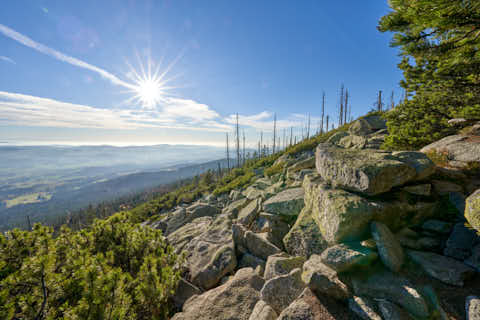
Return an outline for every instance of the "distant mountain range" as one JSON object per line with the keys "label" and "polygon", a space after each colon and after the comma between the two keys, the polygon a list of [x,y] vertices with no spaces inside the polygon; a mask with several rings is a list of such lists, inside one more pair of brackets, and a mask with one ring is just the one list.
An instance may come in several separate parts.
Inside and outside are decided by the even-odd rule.
{"label": "distant mountain range", "polygon": [[20,223],[24,223],[27,215],[34,221],[49,215],[57,215],[92,204],[141,191],[145,189],[191,177],[210,169],[217,169],[219,162],[222,167],[226,166],[226,160],[213,160],[225,157],[223,148],[199,146],[171,145],[159,145],[155,146],[129,147],[97,146],[0,146],[0,218],[0,229],[7,229]]}

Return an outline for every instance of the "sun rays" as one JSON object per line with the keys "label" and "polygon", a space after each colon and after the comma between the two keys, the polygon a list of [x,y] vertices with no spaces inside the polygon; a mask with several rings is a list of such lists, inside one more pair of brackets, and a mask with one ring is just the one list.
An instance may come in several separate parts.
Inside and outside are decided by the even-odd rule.
{"label": "sun rays", "polygon": [[178,87],[176,87],[169,85],[177,76],[168,78],[167,75],[179,58],[179,56],[175,59],[162,71],[162,62],[156,63],[149,57],[146,59],[146,63],[144,63],[137,53],[138,69],[135,69],[131,64],[127,62],[129,69],[127,76],[133,83],[129,87],[128,93],[134,94],[124,102],[138,105],[145,109],[153,109],[173,95],[171,90]]}

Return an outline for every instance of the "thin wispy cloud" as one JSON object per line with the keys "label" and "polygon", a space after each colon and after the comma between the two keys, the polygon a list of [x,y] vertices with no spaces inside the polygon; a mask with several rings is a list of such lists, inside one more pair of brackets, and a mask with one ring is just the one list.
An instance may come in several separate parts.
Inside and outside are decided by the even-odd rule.
{"label": "thin wispy cloud", "polygon": [[13,64],[16,64],[16,62],[12,59],[8,57],[4,56],[0,56],[0,60]]}
{"label": "thin wispy cloud", "polygon": [[[80,128],[115,129],[160,128],[167,128],[221,132],[233,129],[230,125],[220,122],[216,113],[206,105],[197,103],[193,100],[169,100],[166,107],[157,111],[145,112],[139,112],[134,110],[114,109],[105,109],[84,105],[74,104],[50,99],[16,93],[4,92],[0,91],[0,124],[46,127]],[[183,105],[184,101],[189,101],[187,106],[196,113],[176,112],[171,110],[183,110],[187,107]]]}
{"label": "thin wispy cloud", "polygon": [[116,76],[105,70],[73,57],[67,55],[47,46],[37,42],[26,36],[0,23],[0,32],[6,36],[24,45],[56,59],[70,64],[75,66],[89,70],[95,72],[104,78],[108,80],[114,84],[122,86],[133,90],[135,86],[122,80]]}

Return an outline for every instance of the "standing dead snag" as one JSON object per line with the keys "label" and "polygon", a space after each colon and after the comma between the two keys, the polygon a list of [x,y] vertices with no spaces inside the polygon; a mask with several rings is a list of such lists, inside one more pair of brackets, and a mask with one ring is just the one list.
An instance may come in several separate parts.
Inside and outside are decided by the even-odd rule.
{"label": "standing dead snag", "polygon": [[323,90],[322,103],[322,109],[321,120],[321,124],[320,133],[324,133],[324,122],[325,106],[325,93]]}
{"label": "standing dead snag", "polygon": [[226,151],[227,163],[227,167],[229,171],[230,169],[230,163],[229,148],[229,144],[228,131],[226,134]]}
{"label": "standing dead snag", "polygon": [[274,119],[273,136],[273,143],[272,154],[275,154],[276,150],[276,112],[274,115]]}
{"label": "standing dead snag", "polygon": [[239,127],[239,123],[238,112],[236,115],[236,144],[237,162],[237,167],[240,167],[241,156],[240,153],[240,140]]}

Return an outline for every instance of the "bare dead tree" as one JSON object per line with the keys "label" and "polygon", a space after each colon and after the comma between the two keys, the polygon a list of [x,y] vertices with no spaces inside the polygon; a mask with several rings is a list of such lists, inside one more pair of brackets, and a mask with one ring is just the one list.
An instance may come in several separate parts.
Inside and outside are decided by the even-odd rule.
{"label": "bare dead tree", "polygon": [[324,131],[324,122],[325,106],[325,91],[323,91],[322,100],[322,108],[321,123],[321,127],[320,132],[323,133]]}
{"label": "bare dead tree", "polygon": [[293,127],[292,125],[290,132],[290,141],[289,146],[292,146],[293,140]]}
{"label": "bare dead tree", "polygon": [[348,106],[349,93],[347,88],[345,91],[345,97],[344,114],[344,120],[343,124],[347,123]]}
{"label": "bare dead tree", "polygon": [[283,149],[286,149],[286,130],[287,129],[283,128]]}
{"label": "bare dead tree", "polygon": [[246,157],[245,150],[245,131],[244,129],[242,130],[243,136],[243,164],[245,164]]}
{"label": "bare dead tree", "polygon": [[382,111],[383,109],[382,94],[382,92],[383,91],[379,90],[377,98],[377,111]]}
{"label": "bare dead tree", "polygon": [[390,109],[394,109],[395,105],[394,98],[394,90],[392,90],[390,98]]}
{"label": "bare dead tree", "polygon": [[236,145],[237,163],[237,167],[240,167],[241,156],[240,153],[240,138],[239,127],[239,123],[238,112],[236,115]]}
{"label": "bare dead tree", "polygon": [[339,114],[339,125],[342,125],[343,123],[344,103],[344,86],[342,82],[340,92],[340,104],[339,109],[340,107]]}
{"label": "bare dead tree", "polygon": [[276,132],[276,112],[274,115],[273,133],[273,143],[272,154],[275,154],[276,150],[276,139],[277,141]]}
{"label": "bare dead tree", "polygon": [[308,115],[307,128],[306,132],[307,130],[306,136],[307,134],[307,139],[309,139],[310,135],[311,120],[310,113]]}
{"label": "bare dead tree", "polygon": [[262,152],[261,154],[263,158],[264,152],[263,154],[264,149],[263,148],[263,131],[261,131],[260,142],[261,147],[262,145]]}
{"label": "bare dead tree", "polygon": [[327,115],[326,120],[326,132],[330,131],[329,130],[329,115]]}
{"label": "bare dead tree", "polygon": [[227,163],[227,167],[229,171],[230,169],[230,164],[229,147],[229,142],[228,131],[226,134],[226,151]]}

